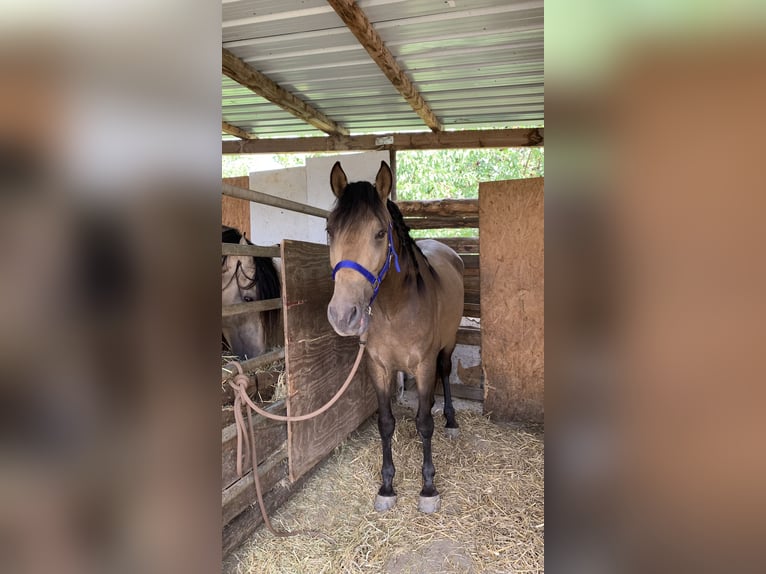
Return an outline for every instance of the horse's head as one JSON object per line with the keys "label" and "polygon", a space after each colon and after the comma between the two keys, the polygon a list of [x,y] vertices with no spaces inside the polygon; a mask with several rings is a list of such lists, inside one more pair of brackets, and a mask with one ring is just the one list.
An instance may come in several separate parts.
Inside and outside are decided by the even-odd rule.
{"label": "horse's head", "polygon": [[[235,256],[231,255],[223,258],[222,269],[222,306],[259,300],[255,258],[251,256]],[[260,320],[254,320],[250,314],[240,314],[222,318],[222,330],[234,353],[242,357],[252,358],[262,353],[265,349],[264,330]],[[243,235],[238,244],[247,245],[247,239]]]}
{"label": "horse's head", "polygon": [[391,231],[391,219],[387,207],[387,200],[392,187],[392,174],[388,165],[382,161],[374,185],[368,182],[354,182],[349,184],[340,162],[336,162],[331,171],[331,187],[337,199],[335,207],[328,218],[327,229],[330,247],[330,259],[335,283],[333,296],[327,311],[328,320],[338,334],[344,336],[363,335],[369,326],[368,308],[377,294],[377,290],[392,260],[396,258]]}

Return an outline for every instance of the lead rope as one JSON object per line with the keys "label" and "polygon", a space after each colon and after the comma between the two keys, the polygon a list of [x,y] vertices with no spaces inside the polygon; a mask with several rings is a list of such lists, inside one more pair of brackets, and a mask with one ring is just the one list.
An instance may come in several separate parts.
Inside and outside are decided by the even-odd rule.
{"label": "lead rope", "polygon": [[[237,431],[237,475],[242,478],[243,468],[243,458],[249,450],[254,482],[258,504],[265,524],[272,534],[282,537],[286,537],[301,534],[313,534],[334,542],[332,538],[322,532],[314,530],[302,530],[289,532],[276,530],[272,525],[267,513],[257,468],[257,456],[252,418],[252,410],[256,411],[260,415],[273,420],[291,422],[305,421],[324,413],[336,403],[349,386],[360,365],[367,341],[366,332],[360,340],[358,353],[347,379],[336,393],[325,405],[310,413],[298,416],[290,416],[276,415],[260,408],[248,396],[246,390],[250,382],[249,376],[244,373],[241,364],[237,361],[229,363],[223,368],[234,367],[239,372],[228,383],[235,393],[234,406],[235,423]],[[249,437],[246,427],[242,410],[243,403],[246,408],[249,427]],[[243,442],[245,450],[243,453]]]}

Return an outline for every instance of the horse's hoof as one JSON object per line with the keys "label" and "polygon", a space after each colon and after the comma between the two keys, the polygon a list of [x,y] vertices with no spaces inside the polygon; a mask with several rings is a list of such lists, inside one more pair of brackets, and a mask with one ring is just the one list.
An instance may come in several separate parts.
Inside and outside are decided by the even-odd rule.
{"label": "horse's hoof", "polygon": [[383,512],[389,510],[394,507],[397,501],[397,495],[389,496],[383,496],[378,494],[375,501],[374,505],[374,509],[378,512]]}
{"label": "horse's hoof", "polygon": [[440,495],[436,494],[438,495],[432,497],[428,497],[420,496],[418,503],[418,510],[423,513],[430,514],[436,512],[440,510]]}
{"label": "horse's hoof", "polygon": [[460,433],[460,429],[458,428],[453,428],[445,427],[445,432],[447,437],[451,439],[454,439],[459,437]]}

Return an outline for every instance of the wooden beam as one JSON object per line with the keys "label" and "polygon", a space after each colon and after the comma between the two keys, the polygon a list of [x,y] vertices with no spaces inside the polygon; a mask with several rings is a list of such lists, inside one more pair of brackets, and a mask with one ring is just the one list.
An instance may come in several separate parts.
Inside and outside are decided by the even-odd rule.
{"label": "wooden beam", "polygon": [[269,299],[227,305],[222,307],[222,317],[228,317],[246,313],[259,312],[278,309],[282,309],[282,303],[281,298],[275,298]]}
{"label": "wooden beam", "polygon": [[[239,361],[244,372],[257,369],[256,368],[265,366],[285,358],[285,353],[284,348],[280,348],[265,353],[256,357],[243,361]],[[235,366],[231,363],[228,363],[222,367],[222,381],[230,378],[238,372]]]}
{"label": "wooden beam", "polygon": [[[463,384],[450,383],[451,396],[455,398],[465,399],[477,401],[484,401],[484,389],[481,387],[474,387]],[[439,395],[443,395],[443,387],[440,383],[435,386],[435,394]]]}
{"label": "wooden beam", "polygon": [[226,243],[222,243],[222,256],[245,256],[268,257],[280,257],[281,254],[280,245],[268,246],[245,245]]}
{"label": "wooden beam", "polygon": [[479,216],[428,216],[426,217],[405,217],[404,220],[408,227],[413,230],[430,229],[436,229],[479,228]]}
{"label": "wooden beam", "polygon": [[456,342],[459,344],[477,346],[481,346],[481,332],[480,328],[472,327],[461,327],[458,329]]}
{"label": "wooden beam", "polygon": [[478,199],[443,199],[439,200],[429,200],[419,201],[417,200],[396,202],[404,217],[423,217],[431,215],[442,216],[454,216],[458,217],[467,215],[478,216],[479,210],[479,206]]}
{"label": "wooden beam", "polygon": [[328,0],[328,2],[361,44],[397,90],[432,131],[437,132],[443,129],[442,125],[409,78],[402,70],[367,17],[354,0]]}
{"label": "wooden beam", "polygon": [[222,183],[222,189],[223,195],[247,200],[266,205],[319,217],[326,218],[330,213],[326,210],[312,206],[303,204],[261,192],[237,187],[226,183]]}
{"label": "wooden beam", "polygon": [[432,133],[426,132],[373,135],[285,138],[261,139],[242,141],[222,141],[222,154],[327,152],[338,151],[392,150],[449,149],[532,147],[544,145],[544,128],[520,128],[514,129],[469,130]]}
{"label": "wooden beam", "polygon": [[460,254],[472,254],[479,253],[479,237],[451,237],[447,238],[439,237],[431,237],[429,238],[443,243],[451,248]]}
{"label": "wooden beam", "polygon": [[279,106],[286,111],[317,128],[331,135],[348,135],[348,130],[280,86],[263,74],[255,69],[226,49],[222,47],[222,69],[224,74],[236,82],[248,88],[260,96]]}
{"label": "wooden beam", "polygon": [[222,132],[232,135],[239,138],[243,140],[248,140],[256,138],[254,135],[248,133],[240,128],[229,123],[225,121],[222,121]]}

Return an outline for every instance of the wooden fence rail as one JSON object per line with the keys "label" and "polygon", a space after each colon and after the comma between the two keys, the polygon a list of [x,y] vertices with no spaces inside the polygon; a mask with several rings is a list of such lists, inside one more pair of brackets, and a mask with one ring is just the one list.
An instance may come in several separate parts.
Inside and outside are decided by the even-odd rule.
{"label": "wooden fence rail", "polygon": [[318,217],[326,218],[329,214],[327,210],[278,197],[254,190],[246,189],[231,185],[232,184],[222,183],[222,193],[227,196],[234,197],[262,204]]}
{"label": "wooden fence rail", "polygon": [[280,249],[279,245],[271,246],[244,245],[228,243],[222,243],[222,256],[245,256],[268,257],[280,257]]}
{"label": "wooden fence rail", "polygon": [[282,303],[281,298],[260,300],[223,306],[222,311],[222,317],[227,317],[246,313],[272,310],[282,308]]}

